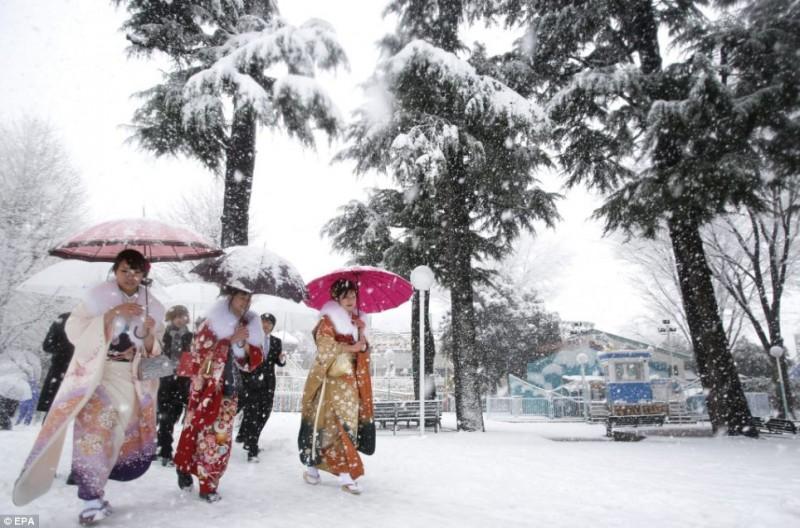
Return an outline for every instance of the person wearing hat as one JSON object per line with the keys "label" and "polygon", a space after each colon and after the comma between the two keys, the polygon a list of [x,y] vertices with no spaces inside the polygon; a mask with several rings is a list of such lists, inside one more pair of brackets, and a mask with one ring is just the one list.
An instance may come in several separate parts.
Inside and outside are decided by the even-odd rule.
{"label": "person wearing hat", "polygon": [[[190,379],[174,374],[160,378],[158,394],[158,454],[163,466],[172,465],[173,443],[173,430],[187,403]],[[188,323],[190,318],[188,310],[185,306],[177,305],[170,308],[167,312],[165,318],[168,325],[164,333],[162,354],[166,355],[177,364],[182,354],[190,349],[193,336],[192,332],[188,329]]]}
{"label": "person wearing hat", "polygon": [[257,369],[250,373],[242,373],[243,383],[242,404],[243,418],[236,441],[242,441],[248,454],[248,462],[259,463],[258,454],[259,450],[258,443],[260,435],[270,416],[273,406],[276,383],[275,366],[285,367],[286,359],[282,349],[282,340],[271,335],[276,323],[276,317],[269,313],[263,313],[260,317],[265,336],[263,349],[266,360]]}
{"label": "person wearing hat", "polygon": [[264,335],[259,316],[249,308],[253,293],[238,281],[223,287],[222,296],[210,309],[205,320],[197,330],[191,346],[192,373],[189,397],[184,423],[174,459],[178,477],[178,484],[181,489],[190,489],[193,484],[192,474],[198,477],[200,498],[212,503],[221,499],[217,491],[220,480],[226,469],[230,456],[234,418],[237,412],[238,397],[241,392],[241,372],[252,372],[263,362]]}

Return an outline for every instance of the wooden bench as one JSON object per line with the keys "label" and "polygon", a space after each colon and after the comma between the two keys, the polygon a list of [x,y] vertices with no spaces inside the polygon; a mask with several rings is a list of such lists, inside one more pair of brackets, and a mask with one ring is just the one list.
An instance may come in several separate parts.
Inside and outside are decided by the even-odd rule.
{"label": "wooden bench", "polygon": [[[393,434],[396,434],[398,423],[405,422],[406,427],[411,427],[412,421],[418,428],[420,419],[419,400],[410,400],[408,401],[390,401],[374,402],[374,408],[373,419],[376,424],[380,424],[383,428],[387,428],[387,424],[392,424]],[[425,427],[429,426],[434,428],[434,432],[438,433],[441,426],[441,401],[437,400],[426,400],[424,412],[425,414]]]}
{"label": "wooden bench", "polygon": [[609,413],[605,418],[606,426],[606,436],[612,438],[617,439],[614,430],[614,426],[631,426],[635,427],[653,425],[663,426],[665,422],[667,414],[667,408],[666,404],[655,402],[649,402],[637,404],[618,404],[610,406]]}
{"label": "wooden bench", "polygon": [[766,421],[766,424],[761,418],[753,417],[751,424],[761,432],[775,434],[779,434],[788,433],[797,434],[798,430],[796,425],[793,421],[776,418],[772,418]]}

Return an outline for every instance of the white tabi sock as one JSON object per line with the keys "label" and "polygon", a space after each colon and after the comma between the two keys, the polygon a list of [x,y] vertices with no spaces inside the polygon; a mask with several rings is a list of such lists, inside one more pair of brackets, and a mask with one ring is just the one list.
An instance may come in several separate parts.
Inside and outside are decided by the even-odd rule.
{"label": "white tabi sock", "polygon": [[82,510],[93,508],[100,509],[103,507],[103,500],[98,498],[99,499],[85,500],[83,502],[83,506]]}

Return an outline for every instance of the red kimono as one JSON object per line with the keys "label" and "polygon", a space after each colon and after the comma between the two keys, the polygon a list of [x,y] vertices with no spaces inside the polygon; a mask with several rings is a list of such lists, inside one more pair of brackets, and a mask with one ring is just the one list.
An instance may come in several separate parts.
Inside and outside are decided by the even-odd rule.
{"label": "red kimono", "polygon": [[[215,492],[230,457],[234,419],[237,411],[237,394],[223,395],[224,381],[223,376],[231,345],[230,339],[218,339],[207,322],[202,324],[195,336],[192,346],[192,367],[193,373],[184,425],[176,451],[174,461],[179,471],[196,475],[200,483],[200,494]],[[237,367],[242,371],[251,372],[263,362],[263,352],[261,347],[246,343],[245,347],[246,355],[241,358],[234,358]]]}

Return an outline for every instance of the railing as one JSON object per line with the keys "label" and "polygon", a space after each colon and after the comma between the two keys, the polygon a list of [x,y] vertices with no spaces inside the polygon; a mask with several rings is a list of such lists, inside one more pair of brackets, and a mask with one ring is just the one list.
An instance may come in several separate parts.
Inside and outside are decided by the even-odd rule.
{"label": "railing", "polygon": [[[488,416],[505,416],[553,419],[583,419],[585,411],[582,399],[573,397],[549,395],[540,397],[485,397],[485,409]],[[590,411],[597,406],[593,404],[600,402],[591,402]]]}
{"label": "railing", "polygon": [[276,390],[273,406],[273,412],[301,412],[302,392],[277,392]]}
{"label": "railing", "polygon": [[[278,371],[276,378],[276,387],[273,412],[299,412],[301,407],[302,395],[306,379],[306,374],[299,372],[293,372],[289,375],[282,374]],[[414,400],[414,383],[412,378],[407,376],[380,376],[372,378],[373,397],[375,401],[399,401]],[[455,409],[453,397],[443,392],[442,387],[437,387],[437,397],[441,402],[441,408],[443,412],[451,412]]]}

